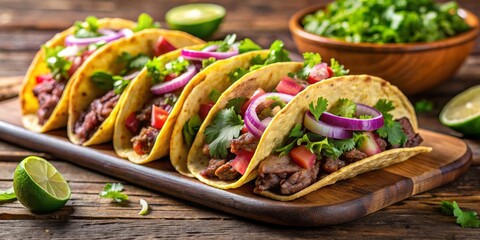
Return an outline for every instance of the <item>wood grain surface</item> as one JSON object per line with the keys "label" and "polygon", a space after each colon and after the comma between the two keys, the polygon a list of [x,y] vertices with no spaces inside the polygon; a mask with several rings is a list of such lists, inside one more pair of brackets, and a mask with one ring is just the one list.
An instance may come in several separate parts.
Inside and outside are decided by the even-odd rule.
{"label": "wood grain surface", "polygon": [[[106,182],[117,182],[121,180],[90,171],[51,156],[46,156],[74,186],[72,198],[68,204],[71,208],[50,214],[42,215],[33,214],[21,206],[18,201],[0,204],[0,239],[89,239],[104,238],[127,239],[177,238],[188,239],[210,239],[257,238],[274,239],[313,238],[325,237],[339,239],[363,238],[374,239],[397,238],[464,239],[478,239],[480,229],[464,229],[455,224],[454,218],[442,215],[438,207],[441,200],[456,200],[462,208],[480,211],[480,140],[462,138],[469,144],[473,154],[473,166],[457,180],[444,186],[416,195],[357,220],[343,224],[321,228],[304,228],[269,225],[227,214],[173,197],[144,189],[136,185],[124,182],[132,201],[126,206],[120,206],[99,198],[98,194]],[[58,32],[68,27],[75,21],[90,15],[101,17],[113,16],[134,19],[141,12],[148,12],[164,24],[163,15],[170,7],[191,1],[143,0],[136,1],[124,0],[45,0],[41,1],[27,0],[0,0],[0,76],[23,76],[39,46]],[[266,47],[275,39],[283,39],[287,48],[296,53],[296,48],[287,27],[289,17],[295,12],[306,6],[328,2],[327,0],[269,1],[246,0],[242,1],[228,0],[212,0],[227,8],[228,14],[220,29],[211,39],[221,39],[228,33],[235,32],[241,37],[249,37]],[[474,51],[452,79],[421,94],[408,97],[414,103],[422,98],[434,102],[434,111],[418,114],[420,127],[445,134],[462,137],[462,135],[440,124],[438,120],[438,114],[447,101],[466,88],[480,83],[480,47],[478,39]],[[0,141],[0,189],[11,187],[13,171],[21,157],[33,154],[42,155],[46,153],[27,149]],[[458,0],[461,6],[480,16],[480,1]],[[138,198],[144,198],[153,206],[150,215],[143,217],[137,215],[140,208]],[[6,114],[10,110],[0,108],[0,114]]]}

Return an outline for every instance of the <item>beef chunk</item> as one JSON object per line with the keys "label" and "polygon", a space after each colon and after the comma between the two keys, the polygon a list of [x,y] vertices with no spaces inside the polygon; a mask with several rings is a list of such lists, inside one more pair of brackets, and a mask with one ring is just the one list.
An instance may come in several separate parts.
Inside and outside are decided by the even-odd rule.
{"label": "beef chunk", "polygon": [[215,174],[216,170],[227,162],[225,159],[211,159],[206,169],[205,169],[200,173],[203,177],[208,178],[212,178],[216,176]]}
{"label": "beef chunk", "polygon": [[386,150],[388,145],[388,143],[383,139],[379,137],[376,137],[375,139],[377,144],[382,152]]}
{"label": "beef chunk", "polygon": [[39,124],[42,125],[49,119],[60,99],[64,90],[66,83],[66,81],[47,80],[40,83],[35,86],[33,90],[33,94],[37,97],[39,103],[39,107],[37,111],[37,115],[39,119]]}
{"label": "beef chunk", "polygon": [[367,157],[367,154],[364,153],[354,148],[353,149],[344,153],[341,157],[341,159],[347,161],[345,162],[352,163],[358,161]]}
{"label": "beef chunk", "polygon": [[224,180],[227,181],[236,179],[240,174],[235,170],[231,164],[232,160],[230,160],[230,161],[225,164],[224,164],[218,168],[215,172],[215,176],[217,176],[220,180]]}
{"label": "beef chunk", "polygon": [[264,191],[270,189],[274,189],[279,187],[281,181],[287,178],[287,173],[281,173],[279,174],[264,174],[259,177],[257,177],[256,182],[255,182],[257,190],[262,191]]}
{"label": "beef chunk", "polygon": [[256,149],[259,142],[259,139],[255,137],[252,133],[248,132],[244,134],[242,134],[239,138],[231,140],[231,152],[237,154],[241,151],[245,151],[254,152]]}
{"label": "beef chunk", "polygon": [[402,127],[402,129],[407,136],[407,140],[404,144],[403,147],[414,147],[420,145],[420,144],[423,140],[418,133],[415,133],[411,124],[408,118],[406,117],[402,117],[402,118],[395,120],[400,123]]}
{"label": "beef chunk", "polygon": [[317,161],[313,168],[309,170],[307,169],[303,169],[303,168],[299,171],[294,173],[286,179],[281,181],[280,184],[280,192],[285,195],[288,195],[293,194],[309,186],[316,181],[317,177],[320,167],[320,163],[321,162]]}
{"label": "beef chunk", "polygon": [[142,128],[142,129],[139,135],[136,136],[131,139],[131,141],[133,145],[134,150],[140,155],[146,154],[150,152],[154,145],[156,140],[156,138],[159,132],[159,130],[150,126]]}
{"label": "beef chunk", "polygon": [[90,138],[109,115],[118,102],[120,95],[114,94],[116,93],[112,90],[101,97],[92,101],[89,106],[87,110],[80,114],[80,116],[75,124],[74,132],[80,138],[80,142],[83,142]]}
{"label": "beef chunk", "polygon": [[337,159],[327,158],[326,159],[323,165],[323,170],[328,173],[331,173],[336,171],[345,166],[345,162],[341,160]]}
{"label": "beef chunk", "polygon": [[292,162],[290,157],[288,156],[289,155],[285,156],[269,155],[265,160],[260,163],[259,168],[259,174],[274,174],[289,173],[293,173],[298,171],[302,169],[302,168],[293,162]]}

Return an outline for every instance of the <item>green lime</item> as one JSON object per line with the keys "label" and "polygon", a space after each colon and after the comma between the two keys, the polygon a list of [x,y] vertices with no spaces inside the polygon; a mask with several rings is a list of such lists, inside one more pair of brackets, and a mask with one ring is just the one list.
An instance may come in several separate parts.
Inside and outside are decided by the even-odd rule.
{"label": "green lime", "polygon": [[56,170],[54,166],[41,157],[31,156],[24,159],[17,167],[14,174],[13,187],[19,201],[26,207],[33,211],[40,212],[51,212],[59,209],[64,206],[70,197],[71,193],[68,184],[61,174]]}
{"label": "green lime", "polygon": [[466,135],[480,137],[480,85],[477,85],[468,89],[461,93],[456,96],[447,103],[440,114],[440,119],[441,123],[465,134]]}
{"label": "green lime", "polygon": [[166,14],[166,21],[171,29],[184,31],[200,38],[206,38],[212,35],[218,28],[226,13],[226,9],[219,5],[206,3],[196,3],[192,4],[188,4],[175,7],[169,10]]}

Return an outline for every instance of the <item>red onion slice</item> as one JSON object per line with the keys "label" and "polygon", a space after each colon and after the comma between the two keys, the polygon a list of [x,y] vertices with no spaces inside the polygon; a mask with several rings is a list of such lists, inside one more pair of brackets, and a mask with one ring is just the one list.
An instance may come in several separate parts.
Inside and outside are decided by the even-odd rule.
{"label": "red onion slice", "polygon": [[266,93],[257,98],[251,102],[247,109],[245,113],[245,125],[252,134],[259,138],[261,137],[267,126],[269,122],[268,120],[264,120],[265,122],[261,121],[258,116],[256,112],[256,108],[263,102],[268,98],[273,97],[277,97],[281,100],[287,103],[291,101],[295,97],[287,94],[279,93]]}
{"label": "red onion slice", "polygon": [[140,72],[141,71],[136,71],[132,73],[123,77],[125,80],[133,80]]}
{"label": "red onion slice", "polygon": [[134,34],[133,33],[130,29],[123,29],[117,32],[112,31],[110,30],[103,29],[98,31],[102,33],[106,33],[105,35],[97,37],[87,38],[77,38],[73,35],[68,35],[65,40],[65,42],[66,46],[79,45],[83,46],[88,45],[93,43],[104,42],[110,42],[118,39],[124,37],[128,37]]}
{"label": "red onion slice", "polygon": [[174,90],[184,87],[196,74],[197,72],[193,64],[190,64],[187,68],[186,72],[185,72],[179,76],[167,82],[165,82],[159,83],[151,87],[150,89],[152,93],[158,95],[166,93],[171,92]]}
{"label": "red onion slice", "polygon": [[188,60],[195,61],[201,61],[206,59],[213,58],[212,57],[218,60],[230,58],[231,57],[239,54],[239,50],[237,48],[233,48],[233,50],[226,52],[211,52],[192,50],[186,49],[182,49],[181,55],[186,59]]}
{"label": "red onion slice", "polygon": [[384,122],[383,115],[379,111],[372,107],[362,104],[356,103],[356,116],[358,117],[362,115],[368,115],[373,117],[370,119],[360,119],[348,118],[339,116],[326,112],[321,115],[320,120],[325,123],[343,128],[347,130],[360,131],[372,131],[380,128],[384,126]]}
{"label": "red onion slice", "polygon": [[308,111],[305,114],[303,123],[306,128],[312,132],[329,138],[340,139],[348,139],[353,137],[353,131],[343,129],[343,128],[335,126],[330,125],[321,121],[316,121],[316,120],[312,114]]}

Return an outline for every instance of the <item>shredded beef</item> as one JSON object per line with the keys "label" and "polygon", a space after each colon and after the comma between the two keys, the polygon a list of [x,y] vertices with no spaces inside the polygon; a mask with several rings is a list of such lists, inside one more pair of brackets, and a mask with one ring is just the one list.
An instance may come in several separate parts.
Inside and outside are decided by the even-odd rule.
{"label": "shredded beef", "polygon": [[292,162],[290,157],[287,155],[284,156],[270,155],[265,160],[260,163],[259,168],[259,174],[271,174],[292,173],[298,171],[303,168]]}
{"label": "shredded beef", "polygon": [[74,132],[79,138],[81,143],[90,138],[109,115],[118,102],[120,95],[116,94],[113,90],[111,90],[101,97],[96,99],[91,102],[87,110],[81,113],[80,116],[75,124]]}
{"label": "shredded beef", "polygon": [[316,181],[317,177],[320,167],[320,163],[321,162],[317,161],[313,168],[309,170],[307,169],[303,169],[303,168],[299,171],[294,173],[286,179],[282,180],[280,183],[280,192],[285,195],[288,195],[293,194],[307,187]]}
{"label": "shredded beef", "polygon": [[402,129],[407,136],[407,140],[404,144],[403,147],[414,147],[420,145],[420,144],[423,140],[418,133],[415,133],[411,124],[408,118],[406,117],[402,117],[402,118],[395,120],[400,123],[402,127]]}
{"label": "shredded beef", "polygon": [[203,177],[208,178],[213,178],[217,175],[215,175],[216,170],[227,162],[225,159],[211,159],[209,162],[208,167],[206,168],[200,173]]}
{"label": "shredded beef", "polygon": [[326,158],[326,159],[323,165],[323,170],[328,173],[331,173],[336,171],[345,166],[345,161],[343,161],[339,159]]}
{"label": "shredded beef", "polygon": [[287,178],[287,173],[282,173],[278,174],[264,174],[259,177],[257,177],[256,182],[256,189],[259,191],[264,191],[270,189],[276,190],[280,185],[281,181]]}
{"label": "shredded beef", "polygon": [[236,179],[240,174],[235,170],[231,164],[232,160],[230,160],[230,161],[225,164],[224,164],[218,168],[217,169],[215,172],[215,176],[217,176],[220,180],[224,180],[227,181]]}
{"label": "shredded beef", "polygon": [[67,81],[60,81],[50,80],[48,81],[44,81],[36,85],[33,90],[34,95],[37,97],[39,103],[39,107],[37,111],[37,115],[39,119],[39,124],[42,125],[48,120],[59,101],[61,97],[65,87]]}
{"label": "shredded beef", "polygon": [[[153,147],[157,136],[159,132],[159,130],[153,127],[149,126],[142,128],[142,129],[139,135],[136,136],[131,139],[133,146],[137,153],[141,155],[144,154],[149,153]],[[137,151],[137,149],[141,149],[141,152]]]}
{"label": "shredded beef", "polygon": [[353,149],[342,154],[341,159],[347,161],[345,162],[352,163],[358,161],[367,157],[367,154],[364,153],[354,148]]}
{"label": "shredded beef", "polygon": [[244,134],[242,134],[239,138],[231,140],[231,149],[230,151],[235,154],[237,154],[242,151],[246,151],[253,152],[255,151],[259,142],[259,139],[255,137],[252,133],[248,132]]}

